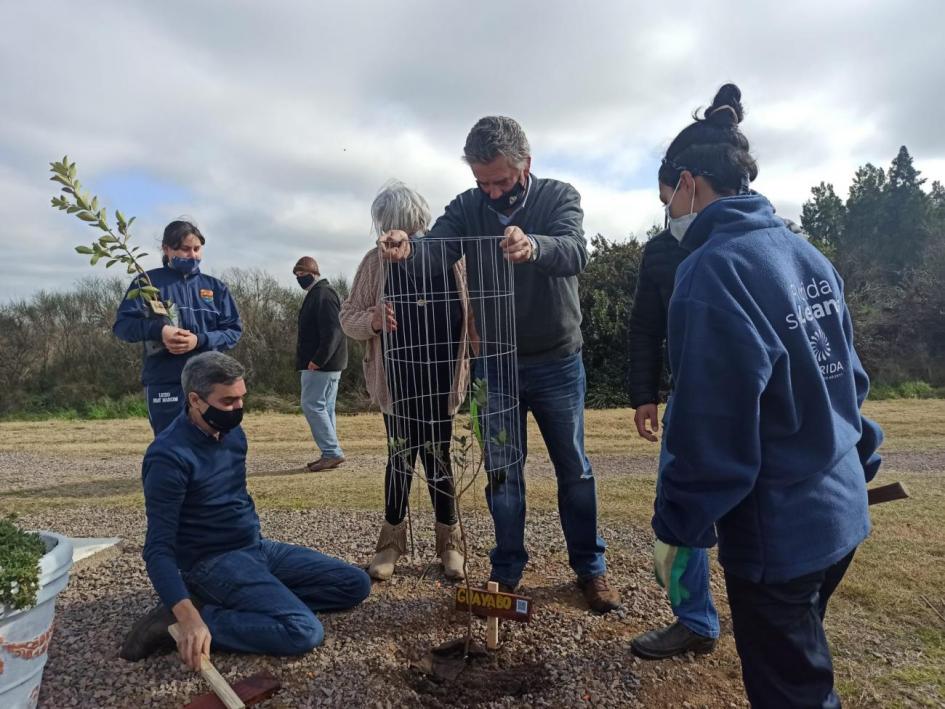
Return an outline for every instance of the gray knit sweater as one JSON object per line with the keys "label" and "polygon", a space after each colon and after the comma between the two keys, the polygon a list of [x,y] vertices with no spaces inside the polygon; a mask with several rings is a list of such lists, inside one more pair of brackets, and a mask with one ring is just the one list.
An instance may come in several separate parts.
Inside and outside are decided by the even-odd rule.
{"label": "gray knit sweater", "polygon": [[[540,179],[531,174],[526,202],[509,223],[535,239],[538,246],[537,261],[514,265],[515,334],[520,361],[527,362],[562,358],[579,351],[582,345],[581,320],[577,276],[586,266],[588,259],[579,194],[571,185],[552,179]],[[482,342],[508,342],[512,324],[503,319],[504,303],[490,294],[508,292],[507,268],[498,245],[499,240],[442,239],[448,237],[502,236],[506,228],[486,202],[481,191],[474,188],[456,196],[425,238],[414,240],[410,266],[415,271],[442,267],[465,254],[470,297]]]}

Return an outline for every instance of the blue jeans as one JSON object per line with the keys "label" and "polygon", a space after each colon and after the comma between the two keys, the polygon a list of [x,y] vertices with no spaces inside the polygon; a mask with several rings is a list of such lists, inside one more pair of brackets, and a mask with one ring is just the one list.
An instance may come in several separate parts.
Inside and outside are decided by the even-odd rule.
{"label": "blue jeans", "polygon": [[348,609],[362,602],[370,593],[371,583],[367,574],[357,567],[307,548],[263,539],[251,547],[220,554],[202,560],[182,576],[188,588],[203,604],[200,613],[211,634],[213,648],[232,651],[279,655],[294,655],[304,653],[321,644],[325,633],[314,613]]}
{"label": "blue jeans", "polygon": [[151,384],[145,386],[145,395],[149,421],[156,436],[162,431],[184,410],[186,400],[180,382],[166,384]]}
{"label": "blue jeans", "polygon": [[[531,409],[544,440],[557,478],[559,514],[567,546],[570,566],[582,580],[606,573],[605,542],[597,533],[597,503],[596,482],[584,449],[584,403],[586,382],[581,353],[563,359],[518,365],[518,406],[507,405],[516,392],[503,392],[512,377],[501,378],[495,368],[477,362],[477,377],[487,381],[488,403],[480,418],[486,443],[487,502],[495,524],[496,547],[491,551],[492,579],[513,586],[518,584],[528,559],[524,541],[526,503],[523,471],[527,454],[526,414]],[[502,446],[497,440],[504,429],[510,442]]]}
{"label": "blue jeans", "polygon": [[[707,549],[692,548],[688,564],[679,582],[689,593],[689,598],[672,607],[674,614],[682,625],[697,634],[706,637],[718,638],[720,633],[718,613],[714,605],[709,584],[710,567]],[[659,462],[659,468],[661,471],[672,457],[666,449],[666,425],[668,421],[671,402],[670,398],[664,411],[663,422],[663,430]],[[659,488],[659,477],[656,486]]]}
{"label": "blue jeans", "polygon": [[318,370],[302,370],[300,374],[301,378],[301,408],[308,422],[316,444],[325,458],[342,458],[343,453],[338,440],[336,430],[335,408],[341,372],[326,372]]}

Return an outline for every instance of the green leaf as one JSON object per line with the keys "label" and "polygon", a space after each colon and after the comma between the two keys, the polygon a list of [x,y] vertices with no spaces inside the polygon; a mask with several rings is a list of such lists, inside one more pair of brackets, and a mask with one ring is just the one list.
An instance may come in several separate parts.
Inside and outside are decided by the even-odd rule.
{"label": "green leaf", "polygon": [[129,228],[134,221],[135,221],[136,217],[132,217],[128,220],[127,225]]}
{"label": "green leaf", "polygon": [[98,216],[97,213],[99,211],[99,207],[98,200],[97,196],[93,196],[90,208],[90,210]]}
{"label": "green leaf", "polygon": [[143,292],[149,295],[154,295],[156,296],[161,294],[158,288],[151,286],[143,286],[139,289]]}
{"label": "green leaf", "polygon": [[83,246],[76,246],[75,249],[77,253],[86,255],[90,255],[94,253],[93,249],[87,246],[81,245]]}
{"label": "green leaf", "polygon": [[73,214],[78,211],[79,211],[79,207],[72,205],[74,206],[69,206],[66,210],[68,214]]}
{"label": "green leaf", "polygon": [[140,289],[132,289],[127,292],[126,299],[131,300],[139,297],[141,293]]}
{"label": "green leaf", "polygon": [[147,256],[148,256],[148,253],[144,252],[137,254],[138,259],[139,258]]}
{"label": "green leaf", "polygon": [[117,259],[111,259],[113,260],[109,260],[106,264],[106,268],[110,268],[113,265],[119,260]]}
{"label": "green leaf", "polygon": [[95,253],[92,257],[90,261],[91,266],[95,266],[100,259],[102,258],[102,254],[98,253]]}
{"label": "green leaf", "polygon": [[68,180],[64,178],[59,175],[55,175],[50,177],[50,181],[54,181],[68,187],[70,184]]}

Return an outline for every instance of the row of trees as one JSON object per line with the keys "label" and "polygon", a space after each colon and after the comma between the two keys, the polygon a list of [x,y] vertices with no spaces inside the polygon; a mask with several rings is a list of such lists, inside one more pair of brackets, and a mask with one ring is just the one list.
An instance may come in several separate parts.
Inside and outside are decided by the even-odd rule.
{"label": "row of trees", "polygon": [[945,386],[945,255],[945,187],[936,180],[928,188],[904,145],[887,170],[868,164],[857,170],[847,199],[842,201],[831,184],[822,183],[812,190],[813,197],[803,206],[802,225],[814,244],[832,259],[845,281],[846,296],[853,317],[859,353],[874,380],[893,383],[920,379],[935,387]]}
{"label": "row of trees", "polygon": [[[117,306],[123,297],[128,284],[117,278],[86,278],[66,292],[41,292],[29,299],[0,306],[0,416],[73,410],[81,415],[103,409],[104,402],[141,399],[140,375],[141,347],[120,342],[111,332]],[[294,371],[297,318],[303,294],[298,288],[286,289],[264,271],[235,269],[221,274],[239,306],[245,333],[233,353],[251,371],[254,401],[263,407],[277,409],[295,405],[298,394],[298,373]],[[367,400],[360,363],[363,351],[360,343],[350,341],[349,367],[343,378],[340,392],[341,408],[363,408]],[[343,296],[347,294],[347,284],[342,278],[333,283]]]}
{"label": "row of trees", "polygon": [[[858,170],[845,202],[828,183],[816,186],[803,209],[802,224],[812,242],[832,259],[846,282],[846,297],[853,314],[860,354],[875,383],[890,385],[919,379],[934,387],[945,387],[945,188],[936,181],[928,189],[904,147],[886,171],[868,164]],[[117,278],[84,279],[68,292],[42,292],[29,299],[0,305],[0,416],[62,410],[85,412],[104,401],[140,401],[140,347],[123,344],[110,333],[115,311],[127,284]],[[615,242],[598,235],[591,240],[592,256],[581,281],[581,303],[584,316],[585,359],[589,380],[589,406],[626,405],[627,325],[644,246],[637,240]],[[220,275],[232,290],[244,322],[244,334],[234,353],[252,372],[254,405],[274,408],[294,406],[298,396],[298,374],[293,370],[297,315],[303,293],[298,289],[281,287],[273,277],[259,270],[232,270]],[[358,409],[367,405],[361,368],[362,345],[350,341],[349,367],[343,375],[339,403],[341,408]],[[349,286],[343,278],[333,283],[344,298]]]}

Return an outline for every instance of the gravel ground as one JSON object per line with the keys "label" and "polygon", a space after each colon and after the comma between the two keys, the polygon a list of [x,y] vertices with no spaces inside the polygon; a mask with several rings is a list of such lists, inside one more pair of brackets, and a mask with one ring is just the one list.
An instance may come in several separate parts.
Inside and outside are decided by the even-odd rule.
{"label": "gravel ground", "polygon": [[[635,528],[604,528],[612,579],[624,597],[625,607],[605,616],[591,615],[573,584],[556,515],[542,514],[529,517],[527,532],[532,559],[523,582],[536,604],[531,624],[503,623],[501,650],[467,670],[452,685],[440,686],[409,667],[433,646],[463,635],[466,615],[451,611],[451,589],[436,570],[421,579],[427,560],[433,559],[432,520],[423,516],[415,520],[416,561],[402,561],[392,582],[378,585],[362,606],[349,612],[323,616],[327,637],[323,647],[297,659],[214,653],[215,664],[230,681],[266,669],[283,679],[284,689],[261,707],[349,706],[645,706],[640,693],[641,673],[649,673],[656,684],[692,671],[700,664],[692,659],[645,665],[629,655],[629,639],[639,631],[670,620],[668,608],[649,573],[649,534]],[[170,654],[133,664],[117,659],[119,641],[133,620],[156,602],[140,556],[144,525],[141,513],[88,508],[44,511],[26,516],[21,520],[32,527],[55,529],[73,535],[116,535],[126,539],[122,554],[98,566],[78,572],[59,599],[56,630],[40,696],[42,707],[175,707],[208,689]],[[377,514],[330,511],[264,511],[261,515],[266,535],[274,539],[292,540],[364,565],[371,558],[378,520]],[[470,539],[486,542],[491,536],[491,521],[480,516],[469,520]],[[486,578],[486,546],[473,548],[472,579]],[[743,706],[740,689],[735,682],[711,706]],[[481,641],[485,623],[476,619],[474,628]]]}

